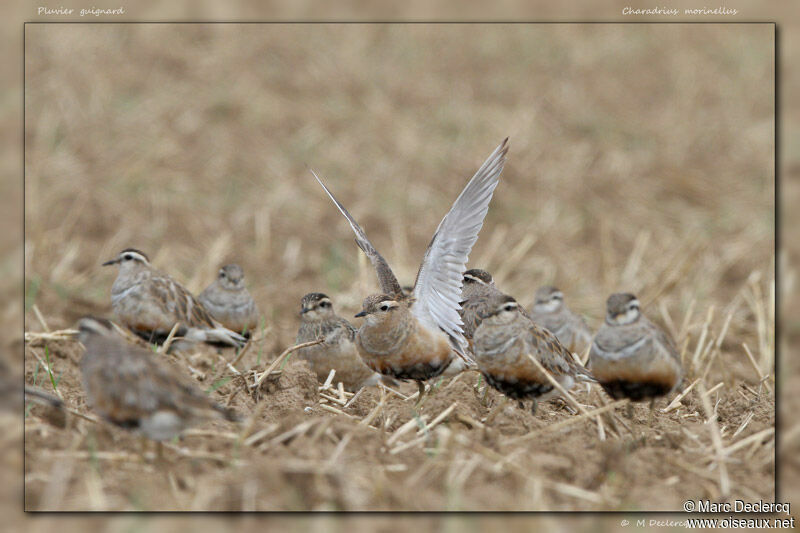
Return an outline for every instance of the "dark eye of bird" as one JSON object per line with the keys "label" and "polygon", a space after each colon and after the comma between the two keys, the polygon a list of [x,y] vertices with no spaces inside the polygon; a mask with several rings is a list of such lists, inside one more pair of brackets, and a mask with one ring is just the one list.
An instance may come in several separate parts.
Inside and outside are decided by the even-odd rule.
{"label": "dark eye of bird", "polygon": [[389,307],[388,305],[384,304],[385,305],[381,305],[380,308],[383,311],[388,311]]}
{"label": "dark eye of bird", "polygon": [[514,308],[514,306],[512,305],[506,305],[504,309],[507,311],[512,311]]}
{"label": "dark eye of bird", "polygon": [[323,302],[319,304],[320,307],[325,308],[330,307],[330,303],[328,302]]}

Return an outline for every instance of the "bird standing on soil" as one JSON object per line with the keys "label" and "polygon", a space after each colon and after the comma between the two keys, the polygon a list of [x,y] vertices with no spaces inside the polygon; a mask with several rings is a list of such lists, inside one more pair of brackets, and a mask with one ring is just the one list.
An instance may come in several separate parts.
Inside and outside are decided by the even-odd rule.
{"label": "bird standing on soil", "polygon": [[550,331],[540,327],[529,319],[513,297],[501,293],[492,297],[488,304],[491,311],[481,313],[482,321],[473,338],[473,347],[479,370],[490,385],[513,399],[521,400],[529,398],[533,399],[532,411],[536,412],[537,400],[544,400],[558,395],[559,391],[530,358],[535,358],[563,389],[569,390],[577,380],[594,381],[589,372],[573,358],[571,354]]}
{"label": "bird standing on soil", "polygon": [[375,385],[380,381],[381,376],[366,366],[358,353],[355,342],[356,330],[347,320],[336,315],[330,297],[321,293],[308,293],[301,300],[301,323],[296,336],[296,345],[324,337],[324,343],[299,349],[297,355],[308,362],[320,382],[325,382],[332,368],[336,370],[334,380],[342,382],[347,391],[355,391],[364,386]]}
{"label": "bird standing on soil", "polygon": [[562,291],[552,286],[543,286],[536,291],[535,298],[529,314],[532,320],[538,325],[547,329],[554,334],[562,345],[572,352],[585,355],[585,351],[589,348],[592,342],[592,332],[582,317],[572,312],[564,303],[564,297]]}
{"label": "bird standing on soil", "polygon": [[244,274],[242,268],[236,264],[229,264],[220,268],[217,278],[204,290],[198,295],[198,300],[205,308],[213,318],[226,328],[241,334],[246,338],[250,338],[252,332],[258,327],[259,315],[256,304],[244,284]]}
{"label": "bird standing on soil", "polygon": [[467,184],[439,225],[427,249],[411,295],[405,297],[399,283],[385,259],[378,253],[356,221],[314,173],[317,180],[340,211],[348,221],[356,235],[356,242],[369,259],[376,270],[381,292],[364,298],[361,312],[355,316],[366,318],[356,337],[356,344],[360,355],[368,366],[379,373],[404,380],[415,380],[418,384],[420,401],[424,395],[424,381],[439,375],[450,365],[457,353],[469,360],[459,312],[462,280],[469,253],[477,238],[504,165],[508,147],[507,138],[493,152]]}
{"label": "bird standing on soil", "polygon": [[177,322],[181,324],[177,334],[189,340],[233,346],[242,346],[246,341],[244,337],[224,327],[210,316],[208,312],[192,295],[189,291],[171,277],[152,268],[146,255],[139,250],[128,248],[119,253],[116,258],[105,262],[102,266],[119,265],[119,273],[112,287],[112,308],[121,323],[148,342],[163,342]]}
{"label": "bird standing on soil", "polygon": [[105,420],[119,427],[137,432],[150,439],[157,441],[170,440],[187,428],[201,421],[217,417],[232,421],[239,419],[233,411],[217,404],[197,387],[193,381],[179,374],[177,370],[160,361],[148,350],[128,343],[117,335],[109,321],[91,317],[80,319],[78,326],[80,342],[85,346],[86,351],[80,362],[83,386],[87,396],[87,404]]}
{"label": "bird standing on soil", "polygon": [[682,370],[679,353],[672,338],[641,314],[638,299],[631,293],[616,293],[608,297],[605,322],[597,332],[590,351],[589,364],[593,374],[605,391],[615,399],[628,398],[634,402],[650,400],[650,417],[651,417],[655,398],[668,394],[678,387],[682,379]]}
{"label": "bird standing on soil", "polygon": [[464,336],[471,343],[474,333],[482,321],[481,315],[491,311],[488,307],[492,297],[501,293],[496,287],[490,273],[481,269],[469,269],[464,274],[459,313],[462,319]]}

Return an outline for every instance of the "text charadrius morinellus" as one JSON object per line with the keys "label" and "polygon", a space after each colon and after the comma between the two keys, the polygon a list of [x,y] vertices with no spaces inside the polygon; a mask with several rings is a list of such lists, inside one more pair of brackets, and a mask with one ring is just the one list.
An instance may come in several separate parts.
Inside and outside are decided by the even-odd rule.
{"label": "text charadrius morinellus", "polygon": [[226,328],[241,334],[246,338],[250,337],[252,332],[258,327],[259,315],[256,304],[244,284],[244,272],[238,264],[229,264],[221,267],[215,280],[198,295],[198,300],[205,308],[213,318]]}
{"label": "text charadrius morinellus", "polygon": [[370,260],[376,270],[381,292],[365,298],[361,312],[355,316],[366,318],[357,333],[356,344],[360,354],[369,367],[385,375],[418,381],[421,399],[424,393],[424,381],[441,374],[452,361],[456,350],[463,357],[467,357],[467,342],[464,337],[459,312],[463,274],[469,253],[477,238],[504,165],[508,147],[506,138],[493,152],[467,184],[439,225],[429,245],[417,275],[412,294],[405,297],[398,281],[385,259],[379,254],[357,222],[314,173],[315,178],[348,221],[356,236],[356,242]]}
{"label": "text charadrius morinellus", "polygon": [[118,265],[119,273],[112,286],[112,307],[116,316],[122,324],[141,337],[150,342],[161,342],[168,336],[175,324],[181,323],[177,334],[190,340],[236,346],[242,345],[246,341],[242,336],[224,327],[212,318],[204,307],[192,295],[189,291],[171,277],[152,268],[146,255],[139,250],[128,248],[119,253],[116,258],[105,262],[103,266]]}

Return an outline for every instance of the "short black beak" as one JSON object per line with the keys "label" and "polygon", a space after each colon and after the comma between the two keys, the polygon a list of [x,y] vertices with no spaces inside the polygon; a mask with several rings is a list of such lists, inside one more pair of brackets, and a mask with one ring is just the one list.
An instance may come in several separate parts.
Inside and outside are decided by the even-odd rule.
{"label": "short black beak", "polygon": [[367,315],[368,314],[366,311],[362,310],[362,311],[358,313],[355,315],[353,315],[357,318],[363,317]]}
{"label": "short black beak", "polygon": [[119,262],[119,259],[113,259],[102,263],[101,267],[102,266],[107,266],[115,264]]}
{"label": "short black beak", "polygon": [[310,309],[308,308],[305,308],[301,309],[300,313],[301,315],[306,313],[310,311]]}
{"label": "short black beak", "polygon": [[484,319],[488,318],[494,315],[496,313],[492,312],[479,312],[478,314],[479,318]]}

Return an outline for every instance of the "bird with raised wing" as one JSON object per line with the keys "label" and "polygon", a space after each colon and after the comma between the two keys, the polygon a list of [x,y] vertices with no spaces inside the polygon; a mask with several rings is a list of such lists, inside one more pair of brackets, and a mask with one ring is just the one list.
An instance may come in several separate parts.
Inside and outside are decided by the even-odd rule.
{"label": "bird with raised wing", "polygon": [[203,305],[199,303],[191,293],[169,275],[159,272],[151,266],[148,257],[138,249],[128,248],[119,253],[116,258],[105,262],[103,266],[118,265],[119,269],[118,275],[112,286],[112,308],[119,321],[133,332],[147,341],[159,343],[163,342],[176,324],[180,324],[176,335],[189,340],[219,345],[242,346],[247,340],[237,333],[226,328],[212,318]]}
{"label": "bird with raised wing", "polygon": [[476,241],[506,159],[508,143],[506,138],[493,152],[469,181],[439,225],[426,251],[410,296],[404,296],[401,286],[385,259],[379,254],[357,222],[314,173],[316,179],[349,223],[356,236],[356,242],[369,259],[376,271],[381,292],[366,297],[357,316],[365,319],[356,336],[357,350],[367,365],[377,372],[403,380],[412,380],[418,383],[421,399],[424,394],[424,382],[441,374],[457,356],[472,363],[459,314],[463,276],[470,251]]}

